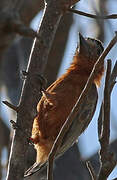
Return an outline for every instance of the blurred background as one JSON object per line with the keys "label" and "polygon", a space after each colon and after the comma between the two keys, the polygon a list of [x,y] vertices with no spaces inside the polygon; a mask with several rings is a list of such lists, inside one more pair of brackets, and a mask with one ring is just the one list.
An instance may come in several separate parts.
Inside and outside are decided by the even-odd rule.
{"label": "blurred background", "polygon": [[[5,179],[11,140],[13,131],[10,125],[9,120],[16,120],[16,114],[3,104],[2,101],[6,100],[10,102],[15,105],[18,105],[20,97],[23,81],[21,71],[26,69],[33,41],[33,39],[19,36],[20,35],[15,36],[10,43],[5,44],[6,40],[3,38],[6,38],[5,33],[3,37],[0,31],[0,36],[2,36],[0,44],[0,180]],[[58,77],[65,71],[71,62],[78,42],[78,31],[85,37],[90,37],[100,39],[103,43],[105,48],[114,35],[115,31],[117,31],[117,20],[106,20],[92,19],[74,14],[70,13],[66,13],[62,18],[54,40],[54,41],[49,57],[46,69],[44,75],[47,79],[48,83],[47,87]],[[65,178],[68,180],[86,180],[90,179],[89,174],[85,165],[85,161],[89,158],[97,174],[99,168],[99,164],[98,151],[100,147],[98,140],[97,127],[97,121],[101,103],[103,96],[104,79],[103,77],[101,86],[98,90],[99,97],[98,102],[97,108],[93,119],[86,131],[80,137],[77,144],[76,144],[65,153],[55,164],[54,175],[56,180],[64,180]],[[20,4],[20,8],[18,10],[22,20],[25,25],[30,25],[36,31],[40,22],[43,12],[44,4],[42,0],[37,0],[33,1],[29,0],[25,0]],[[104,15],[109,14],[116,14],[117,6],[116,0],[81,0],[74,8],[88,13]],[[116,84],[112,92],[111,101],[111,139],[110,141],[112,150],[117,154],[117,92],[117,86]],[[35,161],[35,152],[32,146],[29,149],[29,154],[27,162],[27,168]],[[117,59],[117,44],[111,51],[106,59],[111,58],[112,60],[113,67]],[[111,174],[108,179],[110,180],[117,177],[117,167]],[[1,10],[7,6],[1,1]],[[38,175],[28,179],[33,180],[38,179]],[[10,38],[11,38],[12,34],[9,34]],[[105,67],[106,70],[106,64]]]}

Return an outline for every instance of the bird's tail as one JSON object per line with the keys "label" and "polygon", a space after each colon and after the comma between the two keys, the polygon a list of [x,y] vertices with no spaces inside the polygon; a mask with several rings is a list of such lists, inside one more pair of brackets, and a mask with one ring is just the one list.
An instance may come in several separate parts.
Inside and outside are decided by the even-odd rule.
{"label": "bird's tail", "polygon": [[47,166],[47,162],[43,163],[44,164],[40,163],[35,163],[25,172],[24,177],[25,178],[32,175],[38,171],[43,171]]}

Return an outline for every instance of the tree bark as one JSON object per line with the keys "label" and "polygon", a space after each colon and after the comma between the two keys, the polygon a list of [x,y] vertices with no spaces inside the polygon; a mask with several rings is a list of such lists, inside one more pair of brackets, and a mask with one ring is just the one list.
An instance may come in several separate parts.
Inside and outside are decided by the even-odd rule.
{"label": "tree bark", "polygon": [[[52,1],[47,1],[47,5],[44,12],[43,20],[40,27],[38,34],[39,38],[39,40],[35,40],[34,43],[30,58],[27,71],[28,71],[27,78],[24,84],[23,91],[20,102],[19,109],[17,116],[17,124],[20,128],[26,132],[30,132],[28,133],[31,134],[31,129],[34,117],[35,117],[36,113],[36,106],[41,96],[40,94],[41,84],[39,78],[39,74],[43,74],[47,61],[48,57],[57,28],[59,24],[59,22],[65,10],[74,3],[78,0],[74,1],[68,0],[69,1],[63,0],[59,1],[55,0],[50,0]],[[24,133],[22,138],[22,131],[19,129],[17,129],[14,134],[13,141],[11,149],[10,159],[7,177],[7,180],[14,180],[12,179],[18,180],[23,178],[25,166],[25,159],[26,151],[28,147],[27,137],[26,133],[25,135]]]}

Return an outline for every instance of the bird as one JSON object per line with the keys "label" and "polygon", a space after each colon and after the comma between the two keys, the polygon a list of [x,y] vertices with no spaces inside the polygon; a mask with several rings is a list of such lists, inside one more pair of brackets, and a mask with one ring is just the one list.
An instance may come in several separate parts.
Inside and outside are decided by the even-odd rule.
{"label": "bird", "polygon": [[[36,163],[30,168],[25,172],[25,177],[32,174],[37,171],[37,167],[41,167],[41,165],[46,164],[50,152],[54,142],[61,128],[62,127],[80,95],[96,62],[99,57],[102,53],[104,49],[101,41],[90,37],[84,38],[79,32],[79,44],[76,49],[72,62],[69,67],[64,74],[60,77],[46,89],[42,89],[42,96],[40,100],[37,105],[37,115],[34,119],[33,123],[31,140],[34,144],[37,154],[36,159]],[[62,155],[73,143],[77,138],[87,127],[89,123],[88,121],[79,134],[74,122],[74,124],[71,129],[70,133],[68,132],[69,135],[64,138],[62,144],[64,148],[60,150],[59,155]],[[97,70],[99,71],[95,74],[94,83],[98,88],[100,85],[101,79],[104,73],[104,64]],[[72,132],[77,132],[75,133]]]}

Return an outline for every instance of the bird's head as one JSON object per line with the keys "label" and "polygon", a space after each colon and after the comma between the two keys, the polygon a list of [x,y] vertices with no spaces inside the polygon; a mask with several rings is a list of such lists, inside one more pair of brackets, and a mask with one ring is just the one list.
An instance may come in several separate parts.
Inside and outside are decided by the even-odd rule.
{"label": "bird's head", "polygon": [[102,44],[101,41],[97,40],[98,39],[88,38],[90,37],[86,38],[84,38],[79,32],[79,42],[78,53],[81,58],[85,60],[83,61],[87,60],[89,62],[93,63],[94,61],[94,64],[102,53],[104,49]]}
{"label": "bird's head", "polygon": [[[79,32],[79,45],[76,50],[74,61],[74,63],[78,64],[79,68],[81,68],[81,70],[85,73],[89,75],[91,72],[94,66],[94,65],[98,59],[99,57],[102,53],[104,49],[102,44],[101,41],[97,40],[98,39],[88,38],[90,37],[86,38],[84,38]],[[99,85],[99,83],[104,71],[104,65],[102,65],[97,73],[95,80],[96,81],[98,81],[95,83]]]}

